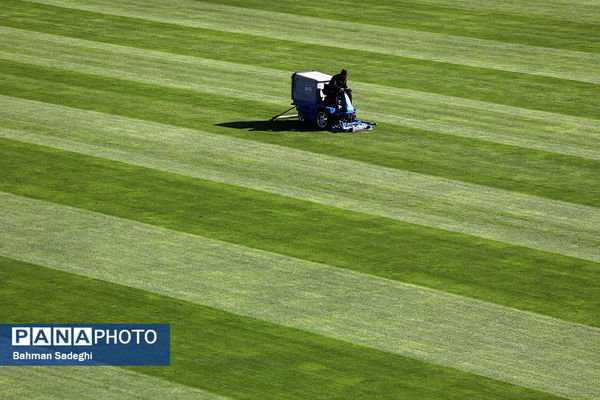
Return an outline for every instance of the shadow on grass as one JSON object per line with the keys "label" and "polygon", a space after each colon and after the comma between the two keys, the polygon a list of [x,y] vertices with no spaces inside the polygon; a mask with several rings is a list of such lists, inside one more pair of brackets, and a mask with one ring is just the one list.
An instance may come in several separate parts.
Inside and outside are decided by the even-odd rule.
{"label": "shadow on grass", "polygon": [[305,122],[301,122],[297,120],[279,120],[277,121],[239,121],[216,124],[218,126],[251,131],[262,131],[285,132],[300,132],[316,131],[312,124]]}

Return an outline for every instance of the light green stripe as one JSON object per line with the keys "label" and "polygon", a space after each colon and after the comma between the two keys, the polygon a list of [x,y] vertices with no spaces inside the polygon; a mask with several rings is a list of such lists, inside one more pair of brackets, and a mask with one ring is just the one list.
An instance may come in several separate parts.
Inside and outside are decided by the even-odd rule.
{"label": "light green stripe", "polygon": [[490,187],[456,181],[259,142],[156,123],[4,96],[0,96],[0,137],[43,145],[204,179],[235,185],[413,223],[476,236],[594,261],[600,261],[600,209],[528,195]]}
{"label": "light green stripe", "polygon": [[52,400],[72,399],[83,400],[114,399],[118,400],[123,399],[216,400],[227,400],[227,398],[219,396],[190,387],[127,370],[114,367],[0,367],[0,384],[3,399]]}
{"label": "light green stripe", "polygon": [[503,144],[591,159],[600,160],[600,120],[588,119],[526,109],[429,93],[372,85],[354,84],[360,116],[366,115],[369,119],[380,122],[488,141]]}
{"label": "light green stripe", "polygon": [[117,0],[27,0],[32,2],[182,25],[308,43],[421,59],[568,79],[600,84],[600,75],[597,67],[600,63],[600,54],[582,52],[508,43],[472,38],[364,24],[353,22],[340,26],[340,22],[317,17],[310,17],[260,10],[206,3],[193,0],[133,0],[125,2]]}
{"label": "light green stripe", "polygon": [[[0,27],[3,39],[0,43],[0,58],[115,78],[231,96],[241,99],[256,100],[283,105],[289,100],[290,73],[272,69],[107,44],[9,28]],[[355,90],[361,118],[471,138],[600,160],[600,121],[458,98],[454,97],[354,82],[350,82]]]}
{"label": "light green stripe", "polygon": [[418,3],[444,7],[457,8],[472,10],[491,11],[511,14],[531,16],[539,16],[559,20],[576,21],[600,24],[600,3],[596,0],[579,0],[575,1],[569,0],[461,0],[412,0],[411,3]]}
{"label": "light green stripe", "polygon": [[538,315],[439,291],[327,266],[109,216],[0,192],[0,254],[16,259],[138,288],[347,341],[575,399],[591,398],[600,394],[600,329]]}

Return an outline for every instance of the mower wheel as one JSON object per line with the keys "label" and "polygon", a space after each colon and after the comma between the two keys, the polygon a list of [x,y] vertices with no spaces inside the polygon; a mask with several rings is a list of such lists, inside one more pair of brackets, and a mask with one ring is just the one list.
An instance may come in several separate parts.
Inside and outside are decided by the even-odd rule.
{"label": "mower wheel", "polygon": [[330,124],[330,118],[327,112],[323,111],[319,111],[316,116],[315,122],[318,128],[323,130],[328,128]]}

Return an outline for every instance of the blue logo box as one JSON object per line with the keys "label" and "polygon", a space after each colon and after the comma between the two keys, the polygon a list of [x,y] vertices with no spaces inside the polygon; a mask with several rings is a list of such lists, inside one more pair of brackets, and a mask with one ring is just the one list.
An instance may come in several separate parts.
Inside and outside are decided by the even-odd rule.
{"label": "blue logo box", "polygon": [[86,365],[93,366],[107,365],[120,366],[170,366],[170,324],[0,324],[0,366],[82,366]]}

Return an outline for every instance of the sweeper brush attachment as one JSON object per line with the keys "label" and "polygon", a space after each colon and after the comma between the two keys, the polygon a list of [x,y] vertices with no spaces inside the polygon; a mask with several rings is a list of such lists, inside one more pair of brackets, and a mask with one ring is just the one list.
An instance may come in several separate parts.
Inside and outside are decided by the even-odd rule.
{"label": "sweeper brush attachment", "polygon": [[[343,93],[336,99],[330,101],[325,97],[323,90],[332,77],[317,71],[310,71],[292,74],[292,81],[291,96],[293,101],[291,108],[271,118],[270,121],[297,117],[301,121],[314,123],[318,129],[324,130],[328,129],[333,132],[359,132],[372,130],[377,124],[356,119],[356,111],[347,93]],[[297,110],[297,114],[283,115],[294,108]]]}
{"label": "sweeper brush attachment", "polygon": [[364,121],[356,121],[352,122],[340,122],[336,125],[332,126],[330,130],[335,133],[342,132],[356,132],[372,130],[374,126],[378,125],[375,123],[371,123]]}

